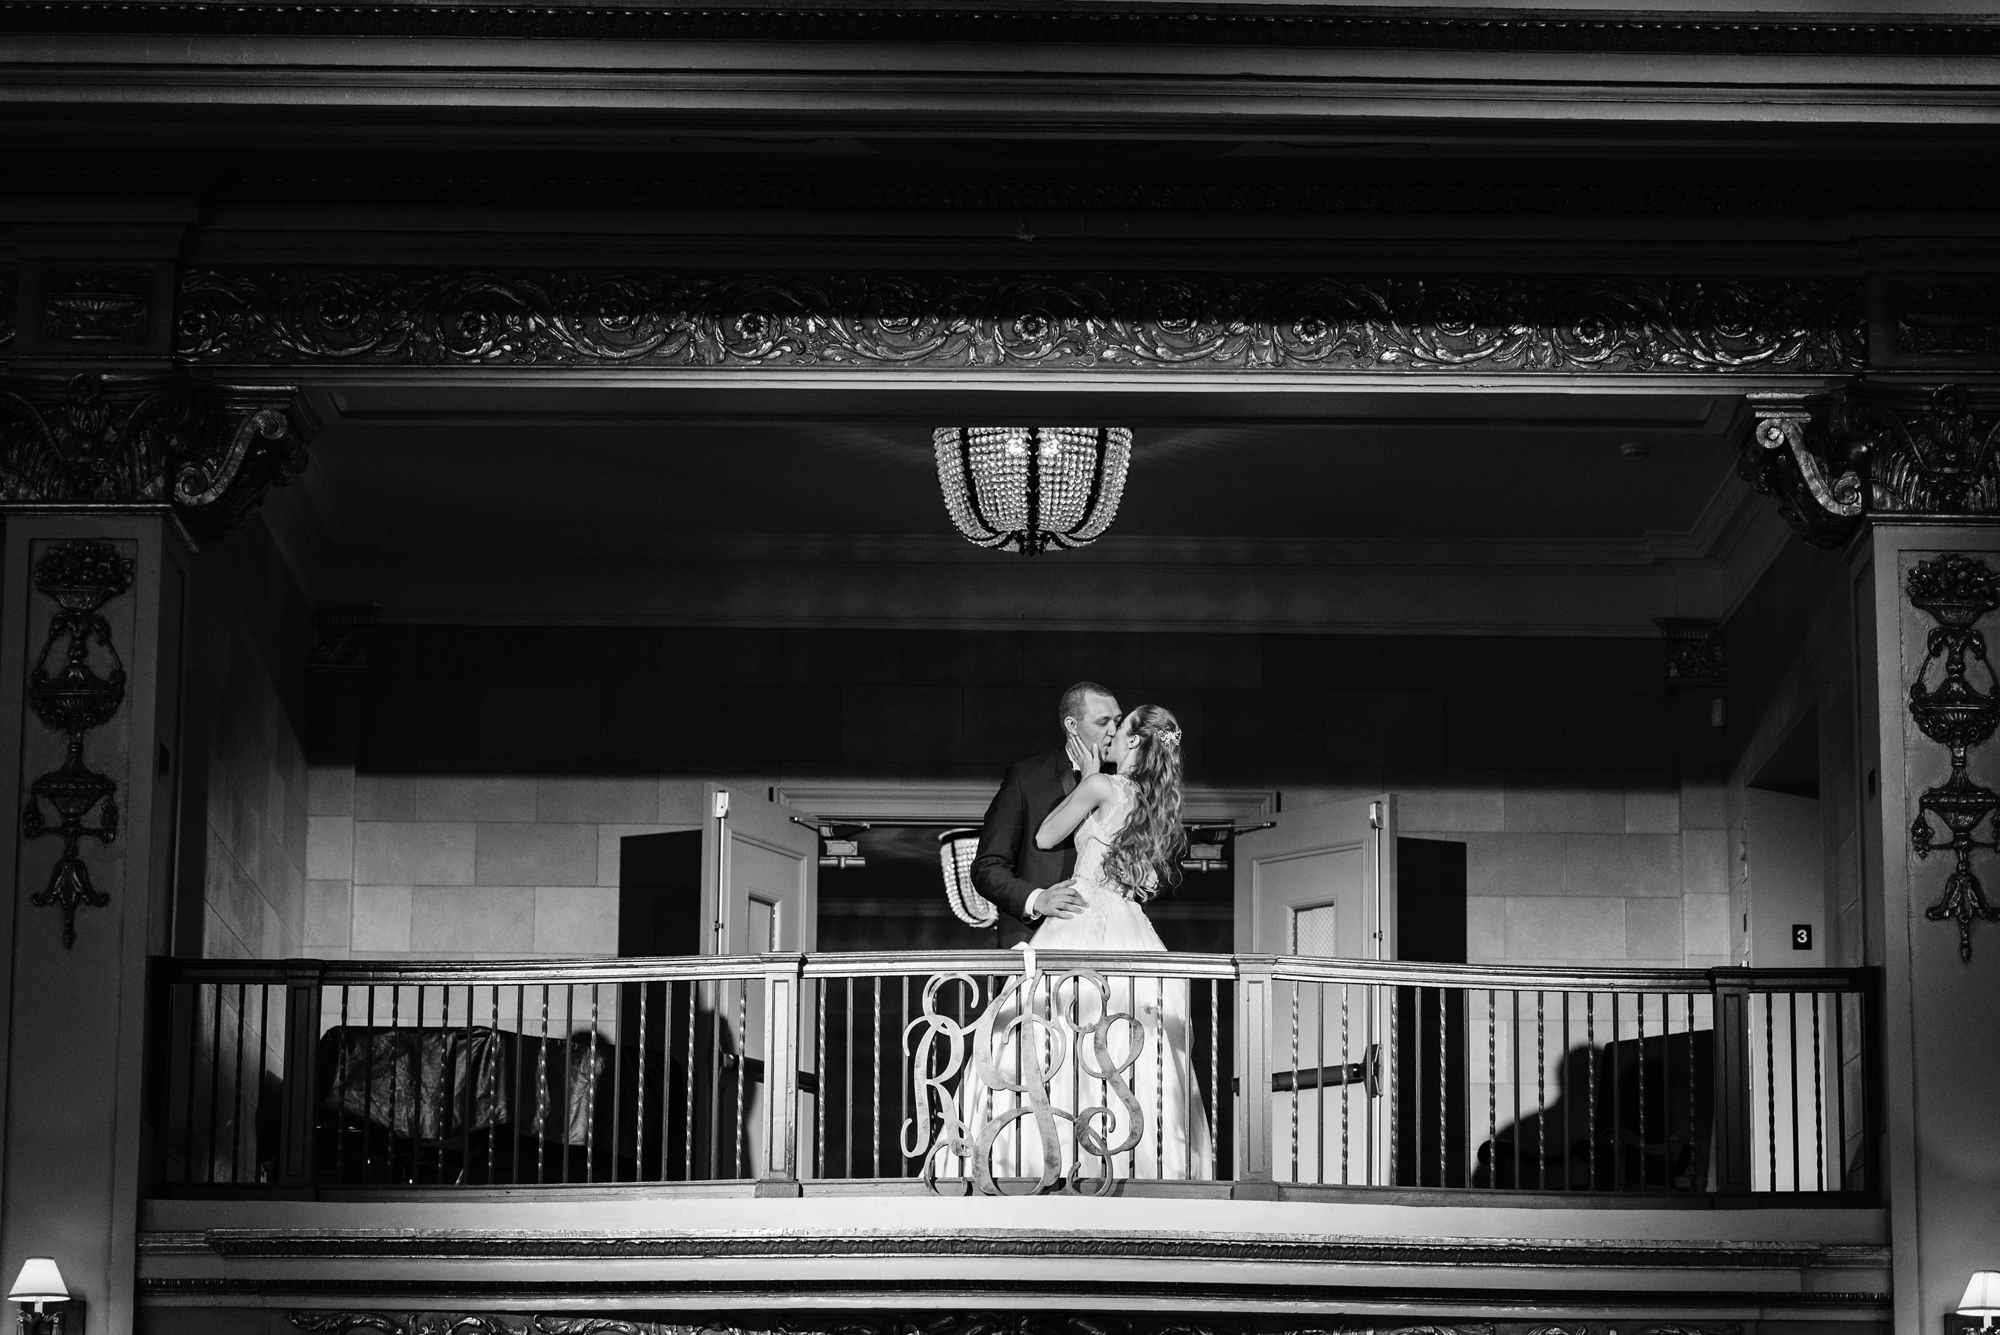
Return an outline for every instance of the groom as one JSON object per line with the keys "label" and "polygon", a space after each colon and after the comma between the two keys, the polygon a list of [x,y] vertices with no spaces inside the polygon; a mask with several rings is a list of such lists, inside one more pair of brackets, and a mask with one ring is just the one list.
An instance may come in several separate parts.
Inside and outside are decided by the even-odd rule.
{"label": "groom", "polygon": [[985,816],[972,873],[974,887],[997,907],[999,944],[1003,949],[1028,940],[1044,917],[1070,918],[1084,906],[1081,896],[1068,885],[1077,856],[1072,840],[1053,850],[1038,849],[1034,837],[1044,819],[1089,775],[1100,772],[1105,752],[1120,720],[1118,700],[1103,686],[1087,681],[1072,685],[1063,695],[1059,714],[1065,742],[1061,749],[1011,765]]}

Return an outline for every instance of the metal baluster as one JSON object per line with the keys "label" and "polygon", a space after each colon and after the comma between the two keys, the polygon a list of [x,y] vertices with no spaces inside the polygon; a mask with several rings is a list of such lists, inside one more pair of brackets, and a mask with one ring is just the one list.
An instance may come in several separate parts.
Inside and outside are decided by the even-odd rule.
{"label": "metal baluster", "polygon": [[1154,1157],[1156,1162],[1156,1179],[1165,1178],[1164,1104],[1165,1062],[1165,1035],[1164,978],[1156,977],[1156,1012],[1152,1045],[1155,1052],[1156,1080]]}
{"label": "metal baluster", "polygon": [[[718,978],[710,982],[712,1055],[711,1064],[713,1072],[709,1097],[709,1123],[710,1131],[708,1152],[710,1180],[721,1179],[725,1170],[725,1134],[720,1121],[725,1112],[722,1100],[726,999],[725,989],[728,980]],[[742,1065],[742,1055],[739,1051],[736,1055],[737,1070],[736,1079],[739,1085],[748,1076]]]}
{"label": "metal baluster", "polygon": [[1775,1025],[1773,993],[1765,993],[1766,1003],[1765,1041],[1767,1061],[1767,1133],[1769,1172],[1769,1190],[1775,1192],[1777,1188],[1777,1157],[1776,1148],[1774,1031]]}
{"label": "metal baluster", "polygon": [[1290,1102],[1290,1127],[1291,1181],[1299,1181],[1299,1106],[1300,1102],[1299,1079],[1299,981],[1293,980],[1291,986],[1290,1011],[1290,1064],[1293,1074],[1293,1086]]}
{"label": "metal baluster", "polygon": [[1821,1069],[1820,993],[1814,992],[1812,996],[1812,1049],[1813,1055],[1816,1188],[1822,1192],[1826,1190],[1823,1100]]}
{"label": "metal baluster", "polygon": [[[1341,1184],[1346,1185],[1349,1181],[1351,1087],[1343,1086],[1340,1104],[1341,1118]],[[1349,983],[1343,981],[1341,1003],[1341,1058],[1344,1068],[1352,1065],[1350,1043],[1350,1014]]]}
{"label": "metal baluster", "polygon": [[[1325,1044],[1326,1033],[1325,1016],[1325,980],[1319,980],[1314,983],[1316,998],[1316,1066],[1320,1073],[1315,1096],[1316,1168],[1315,1181],[1321,1184],[1326,1183],[1325,1140],[1326,1117]],[[1340,1086],[1345,1097],[1346,1084]]]}
{"label": "metal baluster", "polygon": [[550,1117],[547,1081],[549,1000],[549,985],[544,983],[540,985],[540,1041],[536,1057],[537,1087],[536,1180],[538,1185],[545,1181],[546,1157]]}
{"label": "metal baluster", "polygon": [[1497,1024],[1497,1001],[1494,989],[1488,988],[1489,1023],[1488,1028],[1489,1086],[1489,1142],[1493,1170],[1491,1186],[1497,1186],[1498,1168],[1497,1117],[1497,1050],[1496,1046]]}
{"label": "metal baluster", "polygon": [[[400,1005],[402,986],[392,983],[390,987],[391,1012],[390,1019],[390,1076],[388,1156],[384,1169],[392,1176],[395,1170],[394,1157],[395,1128],[400,1101],[401,1083],[403,1076],[403,1064],[400,1058]],[[415,1162],[413,1145],[411,1163],[412,1179],[414,1183]]]}
{"label": "metal baluster", "polygon": [[[1402,1159],[1402,1108],[1396,1092],[1396,1044],[1398,1040],[1398,1025],[1402,987],[1383,987],[1375,990],[1378,997],[1388,997],[1388,1095],[1390,1102],[1388,1113],[1388,1173],[1392,1186],[1398,1174],[1398,1164]],[[1413,1172],[1410,1185],[1416,1185],[1416,1176]],[[1374,1165],[1370,1165],[1370,1178],[1374,1173]]]}
{"label": "metal baluster", "polygon": [[374,1078],[375,1015],[376,1001],[374,984],[367,986],[367,1019],[366,1030],[367,1040],[363,1047],[366,1060],[364,1071],[364,1117],[362,1127],[364,1158],[362,1169],[362,1181],[366,1182],[372,1179],[372,1157],[374,1117]]}
{"label": "metal baluster", "polygon": [[[1647,1153],[1646,1116],[1647,1109],[1646,1052],[1644,1045],[1646,1035],[1645,994],[1640,992],[1637,999],[1638,1013],[1638,1118],[1640,1149],[1640,1189],[1644,1189],[1650,1184]],[[1662,993],[1662,1046],[1663,1058],[1665,1051],[1665,994]]]}
{"label": "metal baluster", "polygon": [[1422,1146],[1422,1135],[1426,1123],[1423,1094],[1424,995],[1421,986],[1409,989],[1413,1001],[1411,1070],[1412,1078],[1412,1106],[1411,1115],[1412,1139],[1412,1186],[1421,1187],[1425,1158]]}
{"label": "metal baluster", "polygon": [[[749,1173],[747,1146],[747,1087],[750,1082],[749,1032],[747,1024],[747,995],[749,988],[749,981],[740,977],[737,981],[739,997],[737,1024],[738,1061],[736,1118],[738,1154],[736,1172],[739,1177],[747,1177]],[[775,1080],[775,1073],[767,1073],[767,1079]]]}
{"label": "metal baluster", "polygon": [[1597,1055],[1594,1038],[1594,993],[1586,993],[1586,1031],[1588,1098],[1586,1123],[1589,1136],[1587,1184],[1593,1193],[1597,1188],[1597,1155],[1596,1148],[1598,1132],[1596,1113],[1596,1087]]}
{"label": "metal baluster", "polygon": [[874,1067],[874,1095],[871,1100],[873,1136],[871,1155],[872,1177],[882,1177],[880,1160],[881,1148],[880,1121],[882,1090],[882,1051],[881,1034],[882,978],[878,974],[874,979],[874,1002],[872,1016]]}
{"label": "metal baluster", "polygon": [[644,1144],[646,1132],[646,1080],[648,1049],[647,1039],[650,984],[642,979],[636,986],[638,1009],[636,1030],[637,1044],[635,1079],[635,1131],[634,1182],[643,1180],[643,1168],[645,1160]]}
{"label": "metal baluster", "polygon": [[[898,1061],[899,1071],[900,1115],[897,1125],[899,1137],[903,1126],[909,1122],[911,1114],[910,1105],[912,1072],[907,1052],[903,1052],[904,1059]],[[910,975],[903,974],[900,981],[901,1001],[899,1013],[899,1035],[906,1035],[909,1029],[910,991]],[[898,1157],[898,1176],[911,1176],[911,1166],[907,1160]]]}
{"label": "metal baluster", "polygon": [[1847,1146],[1845,1105],[1846,1083],[1845,1077],[1846,1063],[1844,1036],[1845,993],[1836,993],[1833,1012],[1835,1058],[1833,1064],[1833,1078],[1835,1090],[1836,1136],[1836,1152],[1838,1156],[1837,1189],[1844,1191],[1849,1189],[1847,1178]]}
{"label": "metal baluster", "polygon": [[1448,1087],[1446,1067],[1447,1027],[1448,1010],[1446,988],[1437,987],[1438,1040],[1437,1051],[1437,1075],[1439,1175],[1439,1187],[1448,1187],[1448,1138],[1447,1123]]}
{"label": "metal baluster", "polygon": [[815,1097],[815,1129],[816,1135],[815,1176],[823,1178],[827,1175],[826,1154],[827,1096],[831,1090],[830,1069],[827,1062],[827,985],[824,979],[815,981],[814,993],[816,1016],[818,1091]]}
{"label": "metal baluster", "polygon": [[1572,994],[1566,990],[1559,994],[1562,999],[1563,1056],[1558,1091],[1558,1102],[1564,1113],[1563,1130],[1564,1167],[1562,1189],[1569,1190],[1571,1175],[1569,1161],[1574,1145],[1572,1114],[1573,1099],[1569,1097],[1569,1087],[1572,1081],[1569,1064],[1572,1059],[1572,1035],[1571,1022]]}
{"label": "metal baluster", "polygon": [[232,1077],[231,1154],[229,1164],[229,1180],[233,1183],[241,1180],[241,1152],[243,1089],[243,1049],[247,985],[241,981],[237,985],[238,1006],[234,1040],[234,1071]]}
{"label": "metal baluster", "polygon": [[[510,1133],[510,1182],[520,1183],[522,1179],[522,1131],[532,1125],[532,1120],[521,1115],[525,1095],[524,1086],[529,1078],[528,1063],[526,988],[524,982],[516,987],[515,1040],[516,1058],[510,1100],[515,1111]],[[534,1061],[535,1071],[540,1072],[541,1063],[538,1055]]]}
{"label": "metal baluster", "polygon": [[1620,1040],[1621,1030],[1619,1007],[1620,995],[1614,991],[1611,995],[1611,1037],[1606,1049],[1614,1055],[1611,1066],[1612,1086],[1612,1114],[1613,1126],[1611,1131],[1613,1191],[1623,1191],[1622,1100],[1622,1080],[1615,1054]]}
{"label": "metal baluster", "polygon": [[[480,1067],[469,1097],[476,1103],[479,1093],[483,1091],[487,1083],[484,1078],[485,1070],[500,1059],[499,1047],[498,996],[500,988],[496,982],[490,989],[490,1009],[492,1032],[488,1042],[487,1051],[491,1060]],[[488,1161],[487,1184],[491,1184],[494,1174],[498,1122],[487,1125],[488,1143]],[[470,1029],[474,999],[472,991],[468,988],[468,1034]],[[468,1151],[470,1147],[470,1113],[468,1113]],[[496,1077],[494,1093],[498,1095],[498,1081]]]}
{"label": "metal baluster", "polygon": [[[1547,1085],[1545,991],[1538,989],[1536,1007],[1537,1143],[1537,1190],[1546,1190],[1546,1175]],[[1516,1187],[1525,1185],[1520,1179],[1517,1145],[1516,1164]],[[1519,1083],[1517,1078],[1516,1109],[1516,1123],[1518,1128],[1519,1118]]]}
{"label": "metal baluster", "polygon": [[1184,1003],[1183,1014],[1183,1060],[1181,1064],[1183,1121],[1183,1163],[1185,1176],[1190,1179],[1198,1177],[1199,1171],[1193,1160],[1193,1126],[1197,1104],[1196,1079],[1192,1064],[1195,1022],[1193,1012],[1193,985],[1190,981],[1183,984],[1188,990],[1180,995]]}
{"label": "metal baluster", "polygon": [[[1687,994],[1688,1062],[1688,1124],[1691,1144],[1696,1124],[1697,1108],[1696,1081],[1697,1069],[1694,1037],[1696,994],[1691,992]],[[1692,1190],[1703,1190],[1706,1186],[1705,1182],[1691,1183]],[[1719,1035],[1715,1035],[1712,1041],[1719,1041]]]}
{"label": "metal baluster", "polygon": [[843,1086],[845,1095],[843,1152],[844,1156],[844,1177],[855,1178],[853,1139],[854,1072],[854,978],[850,975],[846,980],[845,1038],[844,1047],[845,1078]]}
{"label": "metal baluster", "polygon": [[684,1162],[685,1180],[695,1180],[694,1165],[696,1134],[696,1029],[699,998],[699,981],[691,978],[684,981],[687,1000],[686,1052],[687,1060],[684,1069]]}
{"label": "metal baluster", "polygon": [[1799,1145],[1800,1136],[1799,1132],[1797,1038],[1797,992],[1788,992],[1788,1050],[1789,1106],[1793,1176],[1792,1185],[1795,1192],[1803,1189]]}
{"label": "metal baluster", "polygon": [[1213,1119],[1210,1142],[1210,1178],[1214,1180],[1219,1170],[1219,1133],[1221,1103],[1219,1097],[1219,1050],[1220,1046],[1219,1003],[1220,979],[1211,978],[1209,982],[1211,1030],[1210,1049],[1210,1109]]}
{"label": "metal baluster", "polygon": [[[594,1160],[594,1133],[596,1121],[595,1100],[601,1080],[599,1061],[599,984],[593,980],[590,985],[590,1022],[588,1038],[590,1062],[588,1070],[586,1137],[585,1183],[596,1182]],[[617,1111],[614,1093],[614,1136],[612,1148],[612,1162],[615,1177],[616,1155],[615,1122]],[[616,1067],[614,1061],[614,1081],[616,1078]]]}

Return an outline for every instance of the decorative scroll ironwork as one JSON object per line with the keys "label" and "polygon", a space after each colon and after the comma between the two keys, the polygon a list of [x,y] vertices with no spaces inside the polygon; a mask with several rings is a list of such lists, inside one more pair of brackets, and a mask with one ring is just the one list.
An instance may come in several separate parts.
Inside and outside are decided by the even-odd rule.
{"label": "decorative scroll ironwork", "polygon": [[[947,1155],[970,1167],[976,1189],[986,1195],[1005,1195],[992,1172],[995,1142],[1017,1122],[1032,1117],[1042,1155],[1032,1195],[1057,1190],[1105,1195],[1113,1186],[1112,1157],[1136,1149],[1144,1133],[1143,1114],[1127,1077],[1145,1045],[1145,1027],[1135,1015],[1112,1010],[1112,988],[1104,975],[1087,967],[1043,975],[1029,950],[1023,971],[977,1017],[961,1020],[939,1009],[940,989],[956,982],[965,989],[968,1013],[977,1007],[978,986],[968,973],[938,974],[925,983],[922,1013],[905,1032],[905,1050],[911,1059],[917,1110],[901,1129],[905,1157],[924,1160],[923,1180],[935,1192],[939,1158]],[[1073,1062],[1083,1081],[1097,1082],[1106,1104],[1066,1109],[1051,1097],[1052,1082]],[[995,1110],[965,1107],[967,1089],[990,1091],[1005,1102]],[[1118,1117],[1107,1101],[1115,1099],[1126,1114],[1127,1133],[1113,1144]],[[1127,1039],[1123,1061],[1113,1056],[1113,1034],[1122,1028]],[[1070,1122],[1074,1153],[1066,1153],[1057,1120]],[[1082,1171],[1085,1154],[1102,1161],[1103,1172],[1093,1175]]]}
{"label": "decorative scroll ironwork", "polygon": [[[1934,814],[1951,836],[1940,848],[1956,859],[1940,900],[1924,911],[1929,920],[1958,922],[1960,959],[1970,960],[1972,921],[2000,921],[2000,907],[1990,903],[1970,863],[1975,848],[1995,849],[1995,842],[1977,839],[1977,830],[2000,806],[2000,794],[1971,780],[1966,773],[1969,750],[1988,742],[2000,721],[2000,694],[1977,621],[2000,606],[2000,577],[1977,558],[1951,553],[1920,564],[1908,575],[1907,597],[1938,624],[1927,634],[1925,661],[1909,691],[1909,711],[1921,732],[1950,751],[1951,778],[1921,794],[1911,834],[1919,859],[1939,849],[1930,819]],[[1989,687],[1984,694],[1967,681],[1968,659],[1977,659]],[[1943,678],[1934,689],[1928,683],[1931,666],[1943,659]]]}
{"label": "decorative scroll ironwork", "polygon": [[613,272],[438,272],[235,268],[194,270],[182,276],[175,352],[194,364],[282,366],[309,364],[550,366],[616,364],[691,367],[1196,369],[1311,372],[1728,373],[1754,370],[1841,375],[1864,365],[1864,322],[1859,288],[1844,281],[1808,279],[1373,278],[1125,275],[758,275]]}
{"label": "decorative scroll ironwork", "polygon": [[1827,402],[1793,397],[1752,396],[1754,423],[1743,447],[1738,473],[1760,493],[1777,495],[1784,518],[1812,545],[1834,548],[1844,545],[1859,527],[1864,511],[1865,484],[1859,470],[1862,459],[1829,433]]}
{"label": "decorative scroll ironwork", "polygon": [[19,377],[0,378],[0,509],[42,506],[171,506],[196,533],[222,536],[242,524],[270,486],[285,484],[308,463],[304,441],[316,423],[291,389],[238,390],[184,377],[118,378],[82,375],[66,380]]}
{"label": "decorative scroll ironwork", "polygon": [[[103,541],[75,540],[53,547],[34,565],[34,585],[58,605],[46,642],[26,685],[29,705],[48,727],[67,736],[63,765],[34,779],[21,820],[22,837],[30,840],[53,834],[63,845],[45,888],[31,896],[32,905],[61,908],[63,946],[73,947],[78,908],[107,906],[110,898],[96,887],[78,849],[85,836],[109,845],[116,837],[119,823],[115,781],[84,763],[85,736],[114,717],[125,699],[126,675],[100,607],[132,586],[134,563]],[[64,644],[62,665],[51,673],[48,666],[59,642]],[[109,667],[100,674],[91,664],[93,645]],[[57,814],[53,825],[43,813],[44,802]],[[97,825],[84,823],[101,806]]]}
{"label": "decorative scroll ironwork", "polygon": [[1949,384],[1858,383],[1837,395],[1811,398],[1752,394],[1755,421],[1745,445],[1738,472],[1759,491],[1778,495],[1785,518],[1812,544],[1831,547],[1843,546],[1867,516],[1987,516],[2000,514],[2000,391]]}

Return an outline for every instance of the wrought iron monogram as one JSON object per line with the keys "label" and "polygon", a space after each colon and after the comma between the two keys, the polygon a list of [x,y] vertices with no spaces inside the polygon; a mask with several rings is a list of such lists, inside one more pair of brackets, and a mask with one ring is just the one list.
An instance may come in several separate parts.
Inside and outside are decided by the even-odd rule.
{"label": "wrought iron monogram", "polygon": [[[63,845],[45,888],[31,896],[32,905],[62,909],[64,948],[73,947],[78,908],[107,906],[110,897],[96,888],[78,849],[85,836],[109,845],[116,837],[119,821],[115,781],[84,763],[84,737],[116,715],[126,696],[126,673],[112,642],[102,605],[131,588],[134,564],[103,541],[75,540],[53,547],[34,565],[34,585],[58,605],[44,646],[26,684],[30,707],[48,727],[67,736],[63,765],[34,779],[20,825],[26,840],[53,834]],[[43,812],[44,803],[56,813],[53,825]],[[84,823],[101,806],[96,826]],[[61,644],[61,664],[49,670]],[[93,649],[105,670],[93,667]]]}
{"label": "wrought iron monogram", "polygon": [[[1145,1130],[1141,1107],[1126,1076],[1139,1059],[1147,1033],[1136,1016],[1112,1010],[1112,988],[1102,973],[1086,968],[1043,974],[1029,951],[1023,972],[976,1017],[980,989],[968,973],[933,976],[925,985],[922,1014],[905,1031],[905,1051],[911,1058],[917,1109],[901,1130],[906,1157],[924,1161],[923,1180],[935,1191],[941,1156],[970,1168],[977,1191],[990,1195],[1007,1194],[993,1174],[994,1149],[1020,1120],[1032,1118],[1041,1157],[1031,1195],[1056,1190],[1104,1195],[1113,1187],[1112,1158],[1137,1148]],[[1111,1142],[1119,1119],[1109,1103],[1067,1109],[1050,1096],[1055,1079],[1073,1063],[1081,1089],[1097,1088],[1125,1112],[1126,1135]],[[949,1013],[940,1009],[940,991],[953,983],[963,987],[965,1004]],[[990,1110],[965,1106],[969,1089],[988,1090],[995,1096]],[[1074,1151],[1066,1151],[1057,1121],[1069,1122]],[[1083,1172],[1085,1154],[1103,1161],[1102,1173]],[[1112,1052],[1119,1035],[1124,1038],[1122,1060]],[[1026,1176],[1028,1165],[1015,1164],[1018,1175]]]}
{"label": "wrought iron monogram", "polygon": [[842,368],[979,367],[1410,372],[1731,372],[1765,370],[1835,374],[1861,369],[1866,349],[1859,289],[1847,282],[1820,280],[1404,278],[1088,275],[759,275],[608,272],[436,272],[230,269],[193,270],[182,277],[174,351],[189,363],[208,365],[340,364],[561,366],[624,363],[702,368],[773,365]]}
{"label": "wrought iron monogram", "polygon": [[[2000,606],[2000,578],[1980,560],[1954,552],[1919,564],[1907,578],[1909,600],[1938,623],[1927,635],[1925,661],[1909,691],[1909,710],[1921,732],[1950,751],[1951,778],[1923,792],[1910,833],[1920,859],[1939,848],[1930,819],[1935,814],[1950,836],[1940,848],[1956,859],[1940,900],[1924,911],[1929,920],[1958,922],[1960,959],[1969,961],[1973,920],[2000,921],[2000,908],[1990,903],[1970,863],[1975,848],[1995,849],[1996,844],[1976,838],[1979,827],[2000,807],[2000,794],[1971,780],[1966,773],[1968,751],[1989,741],[2000,721],[2000,695],[1977,621]],[[1967,679],[1969,659],[1976,659],[1987,681],[1986,693],[1975,688]],[[1943,678],[1934,689],[1929,683],[1930,669],[1942,658]]]}
{"label": "wrought iron monogram", "polygon": [[64,381],[18,378],[0,379],[0,505],[171,505],[195,532],[220,536],[242,524],[269,486],[284,484],[308,462],[303,440],[313,423],[291,390],[235,390],[182,377],[121,379],[83,375]]}

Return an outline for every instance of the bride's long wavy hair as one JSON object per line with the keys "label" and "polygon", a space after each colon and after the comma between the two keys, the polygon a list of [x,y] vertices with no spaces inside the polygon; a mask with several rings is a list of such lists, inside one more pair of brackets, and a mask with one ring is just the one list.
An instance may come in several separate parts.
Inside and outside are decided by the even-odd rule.
{"label": "bride's long wavy hair", "polygon": [[1181,879],[1180,864],[1187,845],[1181,819],[1183,799],[1181,729],[1175,717],[1163,707],[1148,704],[1131,710],[1131,747],[1120,773],[1135,784],[1136,809],[1110,843],[1104,860],[1104,875],[1140,902],[1151,899],[1164,887],[1176,886]]}

